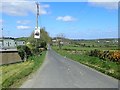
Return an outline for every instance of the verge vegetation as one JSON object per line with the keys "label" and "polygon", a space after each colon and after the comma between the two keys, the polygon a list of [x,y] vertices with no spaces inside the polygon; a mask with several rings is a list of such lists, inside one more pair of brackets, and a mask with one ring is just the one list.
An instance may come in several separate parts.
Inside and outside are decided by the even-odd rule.
{"label": "verge vegetation", "polygon": [[2,79],[1,84],[3,89],[16,87],[16,88],[20,86],[23,82],[31,73],[35,71],[40,67],[44,60],[46,53],[46,51],[45,51],[40,54],[42,55],[36,56],[32,56],[28,58],[28,60],[22,63],[11,64],[2,66],[0,66],[0,68],[2,71],[2,73],[0,77],[2,77]]}

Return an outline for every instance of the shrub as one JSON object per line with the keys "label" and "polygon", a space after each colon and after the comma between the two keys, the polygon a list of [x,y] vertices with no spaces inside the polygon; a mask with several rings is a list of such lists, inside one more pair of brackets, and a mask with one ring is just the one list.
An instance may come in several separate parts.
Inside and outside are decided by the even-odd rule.
{"label": "shrub", "polygon": [[25,56],[24,50],[20,49],[18,52],[18,53],[20,56],[23,61]]}
{"label": "shrub", "polygon": [[89,52],[89,56],[93,56],[98,57],[103,60],[109,60],[107,59],[111,60],[109,61],[120,62],[120,52],[118,51],[113,52],[107,51],[101,51],[94,49],[96,50],[93,50]]}
{"label": "shrub", "polygon": [[96,49],[95,50],[91,50],[89,56],[93,56],[98,57],[100,55],[100,51]]}
{"label": "shrub", "polygon": [[46,48],[47,43],[46,42],[42,42],[41,44],[41,48]]}
{"label": "shrub", "polygon": [[20,56],[23,61],[24,59],[30,57],[28,56],[32,56],[32,54],[30,48],[27,48],[29,47],[25,45],[23,46],[19,46],[17,47],[18,51],[18,53]]}
{"label": "shrub", "polygon": [[120,62],[120,52],[112,52],[110,56],[109,57],[111,61],[115,61]]}
{"label": "shrub", "polygon": [[33,54],[37,54],[37,55],[42,52],[39,48],[33,48],[32,51]]}

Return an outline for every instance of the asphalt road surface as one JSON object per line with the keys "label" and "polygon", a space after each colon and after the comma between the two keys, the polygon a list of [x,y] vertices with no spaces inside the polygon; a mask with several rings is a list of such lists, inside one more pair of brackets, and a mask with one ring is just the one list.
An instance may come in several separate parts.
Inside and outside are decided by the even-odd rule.
{"label": "asphalt road surface", "polygon": [[95,70],[81,64],[72,60],[70,60],[65,57],[63,57],[56,53],[52,50],[49,50],[46,55],[46,56],[45,60],[43,64],[38,71],[34,74],[24,83],[23,84],[20,88],[118,88],[118,80],[117,80],[113,78],[103,74]]}

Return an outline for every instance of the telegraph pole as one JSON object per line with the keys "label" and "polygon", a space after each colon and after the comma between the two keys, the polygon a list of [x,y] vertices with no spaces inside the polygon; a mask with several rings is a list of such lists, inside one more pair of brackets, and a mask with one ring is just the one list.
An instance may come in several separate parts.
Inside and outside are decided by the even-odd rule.
{"label": "telegraph pole", "polygon": [[3,28],[1,29],[2,37],[3,39]]}
{"label": "telegraph pole", "polygon": [[39,10],[39,4],[40,3],[36,2],[37,10],[36,22],[36,26],[38,29],[38,22]]}
{"label": "telegraph pole", "polygon": [[[36,2],[37,13],[36,14],[36,30],[38,30],[38,22],[39,10],[39,4],[40,3]],[[36,37],[36,49],[38,45],[37,42],[38,42]]]}

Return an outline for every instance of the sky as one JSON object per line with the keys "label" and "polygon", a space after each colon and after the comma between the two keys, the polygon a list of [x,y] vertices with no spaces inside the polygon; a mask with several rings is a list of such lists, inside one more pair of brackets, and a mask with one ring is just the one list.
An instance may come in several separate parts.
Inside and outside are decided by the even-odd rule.
{"label": "sky", "polygon": [[[39,21],[39,27],[44,27],[51,37],[55,37],[60,35],[63,34],[66,38],[75,39],[91,39],[110,38],[117,38],[118,36],[118,5],[117,1],[112,2],[114,1],[99,2],[96,0],[84,0],[84,2],[68,2],[70,1],[64,2],[44,2],[36,1],[39,2],[39,13],[40,13],[38,21]],[[35,30],[36,24],[36,6],[35,1],[21,0],[22,1],[16,0],[4,0],[4,1],[0,3],[0,27],[2,28],[3,26],[3,33],[2,30],[1,28],[0,32],[4,37],[15,37],[13,38],[20,37],[26,37],[30,36],[33,31]]]}

